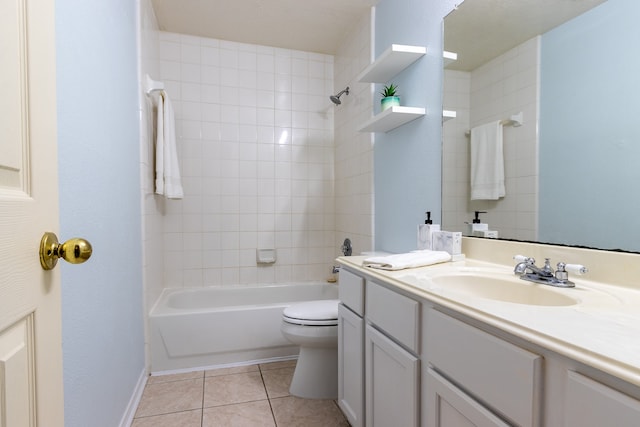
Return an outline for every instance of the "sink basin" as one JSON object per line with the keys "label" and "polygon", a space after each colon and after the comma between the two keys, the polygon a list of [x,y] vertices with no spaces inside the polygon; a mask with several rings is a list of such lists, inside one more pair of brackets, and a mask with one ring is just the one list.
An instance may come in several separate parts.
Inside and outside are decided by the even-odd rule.
{"label": "sink basin", "polygon": [[505,277],[489,275],[456,273],[432,277],[433,290],[450,291],[476,297],[512,303],[542,306],[568,306],[576,304],[580,301],[553,288],[523,281],[515,277]]}

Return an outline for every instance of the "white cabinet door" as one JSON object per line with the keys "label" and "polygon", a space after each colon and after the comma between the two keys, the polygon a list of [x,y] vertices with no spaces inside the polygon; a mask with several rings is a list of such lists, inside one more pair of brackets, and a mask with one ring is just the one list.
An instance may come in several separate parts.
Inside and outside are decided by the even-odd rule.
{"label": "white cabinet door", "polygon": [[352,427],[364,427],[364,421],[364,321],[341,303],[338,309],[338,349],[338,374],[339,378],[338,389],[338,404],[350,423]]}
{"label": "white cabinet door", "polygon": [[565,427],[598,427],[602,426],[631,427],[640,426],[640,401],[575,372],[569,371],[566,391],[565,420]]}
{"label": "white cabinet door", "polygon": [[367,324],[365,336],[366,373],[365,377],[366,399],[366,414],[367,426],[374,427],[384,427],[395,426],[410,427],[419,425],[419,360],[414,356],[371,326]]}
{"label": "white cabinet door", "polygon": [[427,395],[427,427],[505,427],[510,426],[486,408],[445,379],[430,367],[425,374]]}

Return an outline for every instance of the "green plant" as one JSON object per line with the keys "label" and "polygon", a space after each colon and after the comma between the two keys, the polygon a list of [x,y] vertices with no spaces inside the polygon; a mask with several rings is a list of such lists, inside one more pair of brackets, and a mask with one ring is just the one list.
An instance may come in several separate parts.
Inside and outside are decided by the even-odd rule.
{"label": "green plant", "polygon": [[379,93],[384,97],[382,98],[387,97],[397,96],[396,93],[397,89],[397,85],[391,84],[387,86],[384,86],[383,90]]}

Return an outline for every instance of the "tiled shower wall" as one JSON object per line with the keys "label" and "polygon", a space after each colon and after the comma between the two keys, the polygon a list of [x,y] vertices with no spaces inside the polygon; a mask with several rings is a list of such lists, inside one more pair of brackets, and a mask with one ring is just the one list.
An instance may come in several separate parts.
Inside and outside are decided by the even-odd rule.
{"label": "tiled shower wall", "polygon": [[335,132],[336,230],[336,246],[340,246],[347,236],[352,242],[354,254],[373,250],[374,246],[373,228],[374,224],[373,203],[373,133],[358,132],[357,128],[369,119],[372,113],[372,85],[367,83],[357,83],[356,76],[371,63],[371,16],[366,14],[351,26],[351,31],[344,39],[335,57],[335,93],[348,86],[351,94],[341,97],[342,104],[334,108]]}
{"label": "tiled shower wall", "polygon": [[[444,85],[444,109],[459,110],[458,117],[444,123],[443,143],[443,228],[455,231],[464,231],[464,222],[473,220],[473,211],[488,211],[480,217],[488,223],[490,229],[499,231],[500,237],[524,240],[537,240],[538,184],[538,137],[537,132],[539,93],[539,37],[535,37],[468,73],[446,71]],[[469,138],[463,134],[472,127],[496,120],[506,119],[519,112],[523,112],[524,124],[520,127],[504,126],[504,148],[506,196],[496,201],[470,201],[470,169]]]}
{"label": "tiled shower wall", "polygon": [[[177,201],[155,199],[163,213],[163,278],[165,287],[183,287],[322,280],[329,276],[331,263],[337,252],[334,242],[333,109],[328,97],[333,91],[333,56],[160,32],[159,38],[160,76],[175,108],[178,145],[185,197]],[[278,261],[272,265],[256,265],[256,248],[276,248]]]}
{"label": "tiled shower wall", "polygon": [[[371,116],[372,86],[354,81],[356,77],[371,61],[371,16],[366,13],[346,36],[336,56],[335,70],[330,56],[219,41],[160,32],[150,0],[141,0],[141,85],[146,74],[164,82],[174,104],[178,120],[179,147],[187,196],[184,201],[169,201],[153,194],[153,106],[156,98],[141,97],[141,162],[143,217],[144,283],[146,310],[150,310],[164,287],[213,285],[246,282],[324,279],[343,239],[349,236],[357,253],[373,249],[373,175],[372,134],[357,132],[357,126]],[[278,248],[278,262],[272,267],[257,267],[254,251],[258,243]],[[352,88],[350,95],[342,97],[343,104],[336,108],[327,97],[348,85]],[[335,143],[332,121],[336,116]]]}

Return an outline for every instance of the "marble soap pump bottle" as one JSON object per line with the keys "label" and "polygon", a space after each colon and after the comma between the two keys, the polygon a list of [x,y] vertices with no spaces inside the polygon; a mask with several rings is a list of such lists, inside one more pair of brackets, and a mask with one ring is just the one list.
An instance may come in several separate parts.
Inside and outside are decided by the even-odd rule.
{"label": "marble soap pump bottle", "polygon": [[426,218],[423,224],[418,224],[417,235],[417,248],[420,250],[432,250],[432,233],[436,231],[440,231],[440,224],[433,224],[431,217],[431,212],[427,210],[426,214]]}

